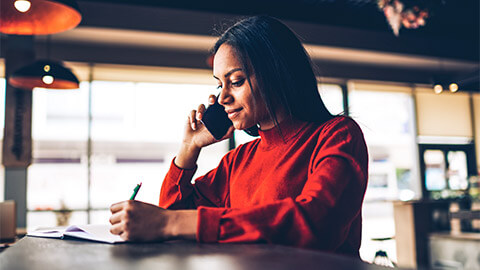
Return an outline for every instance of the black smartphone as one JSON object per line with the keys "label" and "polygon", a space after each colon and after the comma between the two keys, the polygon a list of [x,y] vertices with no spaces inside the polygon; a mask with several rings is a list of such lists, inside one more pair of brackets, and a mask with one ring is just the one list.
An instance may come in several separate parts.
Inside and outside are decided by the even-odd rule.
{"label": "black smartphone", "polygon": [[213,135],[215,139],[219,140],[224,137],[228,130],[233,124],[229,118],[222,105],[221,106],[216,100],[215,103],[209,106],[203,114],[202,121],[205,126],[209,132]]}

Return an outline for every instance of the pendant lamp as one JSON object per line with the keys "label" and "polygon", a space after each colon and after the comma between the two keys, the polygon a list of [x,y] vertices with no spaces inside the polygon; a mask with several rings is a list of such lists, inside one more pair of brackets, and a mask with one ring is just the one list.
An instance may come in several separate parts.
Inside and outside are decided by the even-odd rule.
{"label": "pendant lamp", "polygon": [[14,72],[9,78],[9,84],[17,88],[30,90],[36,87],[52,89],[75,89],[79,88],[79,82],[77,78],[70,69],[66,68],[62,63],[50,60],[38,60],[31,64],[23,67]]}
{"label": "pendant lamp", "polygon": [[74,0],[1,0],[0,9],[0,32],[5,34],[24,35],[42,35],[58,33],[76,27],[80,22],[82,17],[77,4]]}

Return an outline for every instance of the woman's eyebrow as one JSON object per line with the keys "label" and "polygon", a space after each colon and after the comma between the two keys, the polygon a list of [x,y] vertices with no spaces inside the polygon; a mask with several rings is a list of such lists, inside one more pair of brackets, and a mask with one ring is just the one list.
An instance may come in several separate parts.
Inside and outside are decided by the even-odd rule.
{"label": "woman's eyebrow", "polygon": [[[241,68],[235,68],[231,70],[224,75],[225,78],[229,77],[231,74],[237,71],[241,71],[243,69]],[[219,78],[214,75],[213,76],[214,78],[218,80]]]}

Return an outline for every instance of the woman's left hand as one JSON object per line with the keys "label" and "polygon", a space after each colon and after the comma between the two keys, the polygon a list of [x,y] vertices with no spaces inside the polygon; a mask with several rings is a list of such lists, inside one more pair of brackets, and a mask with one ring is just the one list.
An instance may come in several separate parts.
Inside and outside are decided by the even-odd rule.
{"label": "woman's left hand", "polygon": [[167,210],[151,204],[133,200],[129,200],[113,204],[110,209],[112,214],[109,221],[112,225],[109,231],[113,234],[120,235],[122,239],[130,241],[163,241],[173,239],[189,239],[194,240],[196,236],[197,210]]}

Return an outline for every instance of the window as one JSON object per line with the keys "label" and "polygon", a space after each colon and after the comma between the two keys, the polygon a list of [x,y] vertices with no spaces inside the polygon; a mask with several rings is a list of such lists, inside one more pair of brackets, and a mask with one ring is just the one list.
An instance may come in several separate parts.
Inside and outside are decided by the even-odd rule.
{"label": "window", "polygon": [[362,242],[360,253],[362,260],[372,261],[377,250],[381,249],[386,251],[390,259],[396,262],[396,248],[394,239],[380,242],[371,239],[378,238],[387,238],[395,236],[395,225],[391,200],[400,199],[409,200],[421,195],[418,179],[418,170],[417,159],[411,158],[416,156],[416,143],[415,138],[413,101],[410,88],[387,85],[382,85],[351,83],[349,87],[349,107],[350,115],[361,127],[365,137],[369,153],[369,175],[368,184],[362,211],[363,221]]}
{"label": "window", "polygon": [[[341,87],[337,85],[329,84],[318,84],[318,90],[323,102],[331,114],[336,115],[340,114],[344,112],[343,103],[343,95]],[[253,137],[242,131],[236,130],[234,134],[235,141],[235,145],[237,146],[253,140],[259,137]]]}
{"label": "window", "polygon": [[[209,85],[201,72],[193,73],[188,70],[153,69],[129,67],[112,67],[100,66],[92,69],[94,82],[82,81],[79,90],[60,91],[41,89],[34,89],[32,130],[33,144],[33,164],[28,168],[27,205],[27,228],[65,224],[108,223],[109,207],[112,203],[128,199],[137,182],[144,183],[136,199],[153,204],[157,204],[161,184],[173,158],[179,149],[188,112],[207,99],[214,89],[214,84]],[[220,159],[228,149],[228,140],[208,147],[202,151],[195,177],[205,173],[217,165]],[[185,84],[185,76],[192,80],[194,84]],[[153,77],[156,81],[138,81]],[[91,120],[89,123],[89,105],[91,109]],[[159,82],[157,78],[163,78],[166,82]],[[208,79],[212,81],[211,74],[207,73]],[[139,72],[137,77],[131,75]]]}
{"label": "window", "polygon": [[[368,90],[368,85],[362,85],[349,92],[350,116],[359,123],[363,131],[370,155],[369,172],[369,186],[365,199],[397,199],[408,200],[421,197],[420,184],[417,180],[418,170],[417,160],[411,157],[416,156],[416,145],[414,125],[413,101],[410,93],[406,91],[383,91],[383,92]],[[388,90],[390,86],[384,86]]]}
{"label": "window", "polygon": [[[88,96],[89,82],[81,82],[79,90],[57,90],[37,89],[33,90],[32,111],[32,138],[33,142],[32,157],[32,162],[27,171],[28,176],[27,189],[27,227],[32,228],[39,226],[57,226],[56,220],[70,216],[70,222],[86,223],[86,212],[88,204],[87,167],[88,114]],[[65,215],[61,212],[48,212],[52,210],[65,210]],[[73,214],[66,210],[74,210]]]}
{"label": "window", "polygon": [[[108,220],[109,212],[104,208],[115,202],[127,199],[138,182],[143,182],[142,187],[136,199],[154,204],[158,204],[158,197],[163,179],[170,166],[172,160],[179,149],[188,113],[208,98],[214,88],[208,85],[170,84],[94,81],[92,85],[92,168],[91,197],[92,209],[98,209],[91,220],[95,223]],[[202,151],[198,164],[199,168],[195,176],[199,176],[214,168],[228,149],[228,140],[208,147]]]}
{"label": "window", "polygon": [[324,103],[328,110],[331,114],[336,115],[343,113],[345,110],[343,104],[343,96],[342,89],[339,85],[325,84],[321,84],[318,86],[320,95]]}
{"label": "window", "polygon": [[440,191],[446,188],[445,165],[445,157],[443,152],[439,150],[426,150],[423,156],[425,163],[425,178],[426,189],[432,191]]}

